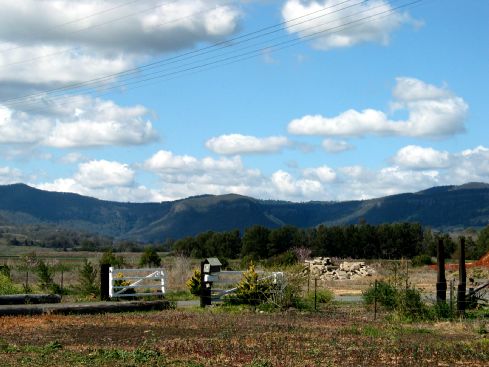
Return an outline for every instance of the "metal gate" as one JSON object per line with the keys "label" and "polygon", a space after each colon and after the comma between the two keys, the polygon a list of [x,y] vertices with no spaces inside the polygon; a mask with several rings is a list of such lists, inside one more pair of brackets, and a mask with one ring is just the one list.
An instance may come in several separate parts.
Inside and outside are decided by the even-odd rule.
{"label": "metal gate", "polygon": [[165,277],[163,269],[148,268],[138,269],[118,269],[111,267],[109,269],[109,298],[126,297],[153,296],[161,296],[165,294]]}

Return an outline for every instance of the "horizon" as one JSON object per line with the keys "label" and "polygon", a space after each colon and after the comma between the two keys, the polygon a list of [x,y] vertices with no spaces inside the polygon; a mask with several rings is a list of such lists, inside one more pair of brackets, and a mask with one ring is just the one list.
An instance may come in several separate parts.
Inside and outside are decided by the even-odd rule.
{"label": "horizon", "polygon": [[438,188],[450,187],[461,188],[476,185],[481,185],[489,187],[489,182],[469,182],[459,185],[444,185],[428,187],[414,192],[403,192],[401,193],[364,199],[336,200],[319,200],[297,201],[274,199],[262,199],[230,192],[221,194],[204,194],[194,195],[174,200],[160,201],[137,202],[133,201],[122,201],[102,199],[87,195],[80,194],[75,192],[63,191],[53,191],[41,189],[22,182],[17,182],[15,183],[5,184],[0,186],[26,186],[32,189],[38,190],[51,193],[70,194],[78,195],[83,197],[103,201],[119,203],[138,204],[150,204],[169,203],[191,199],[195,199],[209,197],[234,196],[238,196],[260,201],[269,201],[288,202],[294,204],[317,202],[324,203],[328,202],[339,203],[361,201],[375,200],[397,195],[414,194]]}
{"label": "horizon", "polygon": [[480,46],[489,42],[489,2],[439,2],[431,0],[366,1],[342,0],[194,0],[129,2],[80,0],[12,1],[0,0],[0,11],[5,18],[0,27],[0,185],[21,182],[42,190],[75,193],[103,200],[123,202],[169,202],[194,196],[233,193],[258,199],[297,202],[363,200],[469,182],[489,182],[489,127],[486,123],[489,48]]}

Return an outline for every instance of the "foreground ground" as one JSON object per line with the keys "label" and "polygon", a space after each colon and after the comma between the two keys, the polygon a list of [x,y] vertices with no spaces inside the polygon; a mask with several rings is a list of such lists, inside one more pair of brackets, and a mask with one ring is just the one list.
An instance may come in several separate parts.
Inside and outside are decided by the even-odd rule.
{"label": "foreground ground", "polygon": [[219,309],[193,310],[172,310],[159,312],[74,316],[0,317],[0,357],[2,366],[193,366],[245,366],[254,367],[279,366],[489,366],[489,340],[486,333],[489,326],[486,319],[446,322],[402,323],[382,315],[376,320],[359,305],[332,306],[318,313],[301,313],[294,311],[268,314],[244,310],[223,311]]}

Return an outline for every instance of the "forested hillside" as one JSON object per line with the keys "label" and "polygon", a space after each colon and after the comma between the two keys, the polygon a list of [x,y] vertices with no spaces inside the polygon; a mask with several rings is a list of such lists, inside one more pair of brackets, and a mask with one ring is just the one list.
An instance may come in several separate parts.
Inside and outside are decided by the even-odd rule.
{"label": "forested hillside", "polygon": [[169,202],[155,203],[125,203],[104,201],[75,194],[42,191],[22,184],[0,186],[0,226],[35,225],[53,226],[67,230],[78,230],[102,236],[145,242],[162,242],[168,239],[178,239],[208,231],[227,231],[236,229],[242,232],[255,224],[270,228],[292,225],[301,228],[363,223],[374,224],[406,222],[419,223],[424,226],[445,230],[470,227],[481,228],[489,223],[489,185],[473,183],[460,186],[438,187],[411,194],[402,194],[364,201],[295,203],[282,201],[266,201],[233,194],[217,196],[206,195]]}

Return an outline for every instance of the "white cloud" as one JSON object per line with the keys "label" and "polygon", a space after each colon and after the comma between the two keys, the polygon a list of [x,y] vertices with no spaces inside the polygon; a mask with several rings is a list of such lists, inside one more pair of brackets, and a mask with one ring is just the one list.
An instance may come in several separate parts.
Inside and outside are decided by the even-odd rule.
{"label": "white cloud", "polygon": [[209,139],[205,144],[207,148],[216,153],[220,154],[229,155],[277,152],[289,144],[288,138],[280,136],[275,136],[263,138],[238,134],[230,134],[228,135],[223,135]]}
{"label": "white cloud", "polygon": [[443,138],[463,131],[468,107],[463,99],[454,95],[444,87],[440,88],[416,79],[415,78],[397,78],[394,93],[396,100],[392,106],[394,110],[401,109],[407,110],[409,115],[406,120],[390,120],[385,112],[372,109],[367,109],[360,111],[351,109],[333,117],[324,117],[320,115],[308,115],[290,122],[288,126],[289,133],[303,135],[342,136],[364,136],[369,134],[382,135],[393,135],[434,138]]}
{"label": "white cloud", "polygon": [[320,166],[322,167],[312,168],[308,168],[303,171],[305,177],[312,178],[318,180],[323,183],[328,183],[333,182],[336,178],[337,176],[335,171],[331,168],[327,166]]}
{"label": "white cloud", "polygon": [[17,1],[1,0],[0,5],[4,21],[0,27],[0,39],[13,43],[28,44],[47,44],[64,45],[79,44],[101,49],[138,53],[165,52],[191,46],[198,42],[215,39],[235,32],[240,16],[238,8],[223,0],[184,0],[165,2],[158,0],[150,0],[134,2],[109,12],[105,10],[121,5],[118,0],[95,1],[89,0],[80,0],[75,2],[68,0],[29,0]]}
{"label": "white cloud", "polygon": [[347,142],[342,140],[326,139],[322,142],[322,144],[323,148],[329,153],[338,153],[354,149],[354,146],[353,146]]}
{"label": "white cloud", "polygon": [[310,200],[314,198],[317,200],[321,200],[325,195],[321,183],[315,180],[309,179],[296,179],[289,173],[282,170],[278,170],[271,175],[271,182],[273,186],[277,191],[279,196],[297,200]]}
{"label": "white cloud", "polygon": [[133,186],[134,182],[135,172],[126,164],[122,164],[118,162],[102,160],[93,160],[79,165],[78,171],[75,175],[74,178],[77,182],[85,187],[93,189],[109,186]]}
{"label": "white cloud", "polygon": [[444,152],[438,151],[430,147],[426,148],[418,146],[411,145],[404,147],[397,152],[392,159],[394,163],[405,168],[418,169],[428,169],[445,168],[450,165],[450,160],[449,153],[445,151]]}
{"label": "white cloud", "polygon": [[[135,67],[152,56],[192,47],[202,42],[216,42],[235,32],[238,27],[241,14],[239,8],[225,0],[184,0],[165,2],[158,0],[138,1],[122,6],[118,0],[95,1],[91,0],[72,1],[68,0],[26,0],[18,1],[0,0],[0,11],[2,18],[0,25],[0,87],[0,98],[7,99],[38,92],[44,90],[62,87],[116,73]],[[108,78],[103,84],[112,81]],[[105,11],[113,7],[114,11]]]}
{"label": "white cloud", "polygon": [[87,160],[87,158],[80,153],[78,152],[72,152],[62,156],[59,160],[61,162],[65,164],[71,164],[76,163]]}
{"label": "white cloud", "polygon": [[15,168],[7,167],[0,167],[0,185],[4,185],[9,184],[18,183],[23,181],[25,177],[21,171]]}
{"label": "white cloud", "polygon": [[12,144],[29,143],[60,148],[87,147],[110,145],[135,145],[144,144],[157,140],[157,134],[150,121],[143,119],[150,112],[142,106],[122,107],[111,101],[106,101],[85,96],[64,97],[61,104],[53,104],[46,101],[35,110],[27,112],[20,110],[14,110],[0,106],[0,144]]}
{"label": "white cloud", "polygon": [[[287,0],[282,10],[282,14],[284,21],[288,22],[287,29],[289,33],[295,33],[301,37],[312,36],[312,46],[318,49],[327,50],[334,48],[347,47],[366,42],[377,42],[385,45],[389,42],[390,34],[404,23],[411,21],[410,17],[406,14],[393,10],[388,1],[378,0],[363,2],[353,5],[340,0],[307,1],[301,0]],[[389,12],[389,16],[374,16],[378,14],[385,14]],[[303,17],[295,21],[293,19]],[[362,21],[361,18],[369,18]],[[319,34],[316,32],[324,32]]]}

